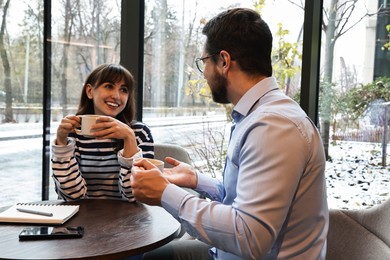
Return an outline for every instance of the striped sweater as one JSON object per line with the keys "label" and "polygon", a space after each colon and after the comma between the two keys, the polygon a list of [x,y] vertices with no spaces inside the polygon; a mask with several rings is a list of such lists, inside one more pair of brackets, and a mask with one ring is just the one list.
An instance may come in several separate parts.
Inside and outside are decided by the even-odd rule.
{"label": "striped sweater", "polygon": [[135,201],[130,184],[130,176],[133,159],[143,157],[150,158],[154,158],[154,146],[151,132],[147,125],[141,122],[137,122],[132,125],[140,151],[131,158],[124,158],[121,151],[115,153],[116,140],[110,139],[99,139],[89,138],[73,133],[69,135],[67,146],[56,145],[54,140],[52,144],[52,175],[55,185],[55,189],[59,198],[67,201],[85,198],[106,199],[125,199],[129,201]]}

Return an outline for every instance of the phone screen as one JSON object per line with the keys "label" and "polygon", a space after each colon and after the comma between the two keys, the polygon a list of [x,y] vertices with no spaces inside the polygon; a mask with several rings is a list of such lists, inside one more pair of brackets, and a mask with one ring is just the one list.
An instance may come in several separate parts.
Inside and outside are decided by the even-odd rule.
{"label": "phone screen", "polygon": [[22,240],[27,240],[46,239],[69,238],[78,238],[82,237],[84,232],[84,228],[80,226],[76,227],[61,227],[41,226],[33,226],[35,227],[30,227],[23,229],[21,233],[19,235],[19,239]]}

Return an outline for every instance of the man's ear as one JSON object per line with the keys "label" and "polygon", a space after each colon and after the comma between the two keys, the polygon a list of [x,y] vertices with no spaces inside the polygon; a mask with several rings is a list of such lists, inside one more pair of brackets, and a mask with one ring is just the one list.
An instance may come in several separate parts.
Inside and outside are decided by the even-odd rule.
{"label": "man's ear", "polygon": [[224,69],[230,67],[230,63],[231,59],[230,55],[227,51],[223,50],[220,53],[220,54],[222,61],[222,65]]}
{"label": "man's ear", "polygon": [[93,91],[92,93],[93,88],[91,84],[87,84],[85,90],[86,94],[89,99],[93,99]]}

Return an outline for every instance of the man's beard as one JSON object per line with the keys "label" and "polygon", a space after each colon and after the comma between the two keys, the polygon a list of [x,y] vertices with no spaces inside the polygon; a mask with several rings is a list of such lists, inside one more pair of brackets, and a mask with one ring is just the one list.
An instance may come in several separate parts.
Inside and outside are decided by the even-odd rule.
{"label": "man's beard", "polygon": [[216,76],[215,75],[210,83],[209,83],[213,100],[218,103],[225,104],[232,103],[228,100],[227,95],[227,79],[224,77],[217,74],[215,74]]}

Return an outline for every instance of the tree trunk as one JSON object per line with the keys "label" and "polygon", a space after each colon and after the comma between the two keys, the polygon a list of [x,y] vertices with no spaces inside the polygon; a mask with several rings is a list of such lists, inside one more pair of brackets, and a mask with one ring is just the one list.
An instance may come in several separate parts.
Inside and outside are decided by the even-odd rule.
{"label": "tree trunk", "polygon": [[10,0],[7,0],[4,6],[3,11],[3,17],[0,32],[0,54],[4,70],[4,76],[5,74],[4,83],[6,95],[5,101],[6,105],[5,112],[5,118],[4,122],[14,122],[13,118],[12,101],[12,97],[11,74],[11,70],[10,65],[5,46],[4,35],[5,35],[6,19],[9,6]]}
{"label": "tree trunk", "polygon": [[336,11],[337,0],[331,0],[329,11],[329,21],[327,27],[325,31],[325,50],[324,75],[323,84],[324,84],[322,96],[322,104],[320,104],[321,118],[321,125],[320,129],[327,161],[329,158],[329,146],[330,132],[331,110],[331,99],[333,98],[330,91],[327,91],[327,87],[331,87],[332,85],[333,70],[334,48],[335,44],[336,20]]}
{"label": "tree trunk", "polygon": [[[155,19],[154,23],[155,23],[157,27],[155,36],[152,42],[152,49],[155,53],[155,55],[152,66],[151,94],[151,105],[154,107],[165,106],[168,99],[168,97],[163,95],[173,95],[168,89],[169,86],[166,86],[166,82],[165,67],[167,63],[166,50],[166,42],[164,41],[166,34],[166,22],[168,10],[167,1],[165,0],[158,1],[159,5],[158,9],[155,8],[156,14],[153,18]],[[166,89],[162,95],[162,86]]]}
{"label": "tree trunk", "polygon": [[65,13],[65,21],[64,34],[64,38],[68,42],[64,44],[62,63],[63,66],[61,74],[61,99],[62,115],[65,116],[68,114],[67,101],[67,81],[69,49],[69,44],[71,40],[72,24],[73,23],[72,18],[72,10],[70,4],[70,0],[66,0]]}

